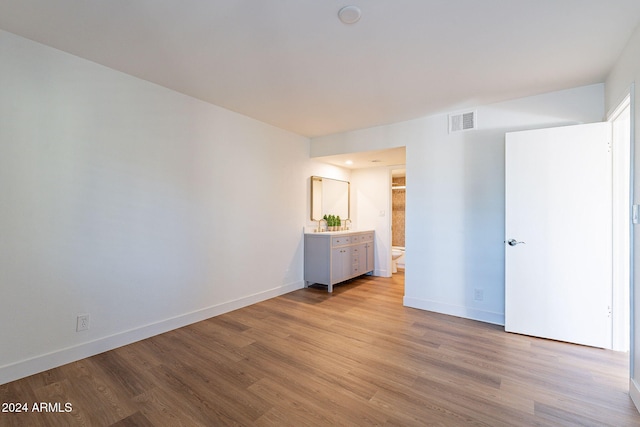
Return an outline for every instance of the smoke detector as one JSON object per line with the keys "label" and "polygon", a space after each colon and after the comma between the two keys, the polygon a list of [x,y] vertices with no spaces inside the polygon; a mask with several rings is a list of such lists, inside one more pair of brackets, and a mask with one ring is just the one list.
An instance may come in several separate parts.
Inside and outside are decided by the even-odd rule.
{"label": "smoke detector", "polygon": [[358,7],[354,6],[345,6],[338,11],[338,16],[341,21],[346,24],[352,24],[356,22],[360,19],[361,15],[361,11]]}

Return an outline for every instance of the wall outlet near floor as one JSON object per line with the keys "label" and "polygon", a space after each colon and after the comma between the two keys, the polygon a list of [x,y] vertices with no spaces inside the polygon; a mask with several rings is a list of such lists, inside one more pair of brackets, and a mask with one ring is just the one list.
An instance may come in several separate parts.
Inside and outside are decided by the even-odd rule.
{"label": "wall outlet near floor", "polygon": [[474,300],[479,301],[483,301],[483,290],[481,289],[474,289]]}
{"label": "wall outlet near floor", "polygon": [[89,328],[89,315],[87,314],[81,314],[83,315],[78,315],[77,319],[77,323],[76,330],[78,332],[86,330],[90,329]]}

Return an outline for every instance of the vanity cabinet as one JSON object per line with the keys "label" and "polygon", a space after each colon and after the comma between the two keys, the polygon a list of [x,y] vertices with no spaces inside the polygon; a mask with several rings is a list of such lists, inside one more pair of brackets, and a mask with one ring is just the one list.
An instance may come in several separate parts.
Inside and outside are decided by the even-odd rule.
{"label": "vanity cabinet", "polygon": [[374,267],[374,231],[363,231],[361,232],[312,233],[305,234],[304,245],[304,272],[305,288],[314,283],[328,285],[328,292],[333,292],[333,285],[373,271]]}

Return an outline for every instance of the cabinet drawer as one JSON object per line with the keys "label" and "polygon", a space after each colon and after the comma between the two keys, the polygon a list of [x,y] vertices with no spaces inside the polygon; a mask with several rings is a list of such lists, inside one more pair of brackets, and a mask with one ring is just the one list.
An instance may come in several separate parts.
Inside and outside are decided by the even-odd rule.
{"label": "cabinet drawer", "polygon": [[368,233],[366,234],[360,235],[361,242],[373,242],[373,233]]}
{"label": "cabinet drawer", "polygon": [[351,239],[350,236],[334,236],[336,237],[332,237],[332,247],[347,245],[351,243]]}

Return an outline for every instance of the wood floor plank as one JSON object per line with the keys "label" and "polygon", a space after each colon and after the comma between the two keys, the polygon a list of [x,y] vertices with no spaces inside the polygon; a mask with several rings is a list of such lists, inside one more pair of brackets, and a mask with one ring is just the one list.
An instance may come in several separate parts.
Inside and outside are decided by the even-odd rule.
{"label": "wood floor plank", "polygon": [[179,399],[180,407],[197,421],[205,425],[248,425],[252,423],[251,415],[247,415],[241,411],[237,411],[238,406],[235,401],[228,407],[229,399],[221,399],[216,392],[219,385],[200,378],[197,373],[185,371],[186,365],[176,366],[162,366],[154,370],[159,386],[171,392],[173,399]]}
{"label": "wood floor plank", "polygon": [[152,427],[155,425],[150,421],[140,412],[136,412],[130,416],[118,422],[114,423],[111,427]]}
{"label": "wood floor plank", "polygon": [[[424,399],[418,394],[406,391],[386,389],[381,388],[371,400],[372,404],[386,411],[391,415],[388,424],[393,425],[422,427],[426,425],[445,426],[454,426],[458,425],[473,426],[485,426],[487,425],[470,417],[465,416],[457,411],[452,411],[436,402]],[[424,415],[428,413],[428,417]]]}
{"label": "wood floor plank", "polygon": [[[184,403],[182,399],[176,399],[169,387],[159,386],[154,387],[135,397],[134,400],[139,408],[141,413],[155,426],[162,426],[166,425],[180,427],[206,427],[210,425],[207,419],[200,421],[196,420],[192,414],[189,405]],[[196,419],[200,414],[195,414]]]}
{"label": "wood floor plank", "polygon": [[322,285],[303,289],[8,384],[0,385],[0,399],[5,402],[72,404],[72,412],[0,413],[0,426],[209,426],[213,425],[272,426],[376,425],[387,426],[589,426],[640,426],[640,417],[628,395],[628,354],[506,333],[500,326],[403,307],[403,272],[391,278],[364,277],[336,286],[332,295]]}

